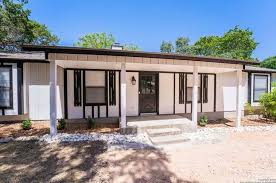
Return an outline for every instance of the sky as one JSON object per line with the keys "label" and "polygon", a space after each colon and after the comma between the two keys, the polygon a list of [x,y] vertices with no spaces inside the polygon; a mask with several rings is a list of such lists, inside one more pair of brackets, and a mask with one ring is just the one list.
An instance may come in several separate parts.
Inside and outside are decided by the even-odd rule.
{"label": "sky", "polygon": [[154,0],[56,0],[30,0],[27,6],[32,12],[30,18],[47,25],[50,30],[60,38],[60,45],[67,46],[72,46],[77,41],[79,37],[88,33],[101,32],[111,33],[115,36],[116,42],[123,43],[133,43],[138,45],[144,51],[159,51],[162,40],[174,42],[177,37],[182,36],[189,37],[192,44],[202,36],[213,35],[220,35],[237,25],[243,28],[248,28],[254,32],[254,39],[259,43],[252,57],[262,60],[270,56],[276,55],[276,0]]}

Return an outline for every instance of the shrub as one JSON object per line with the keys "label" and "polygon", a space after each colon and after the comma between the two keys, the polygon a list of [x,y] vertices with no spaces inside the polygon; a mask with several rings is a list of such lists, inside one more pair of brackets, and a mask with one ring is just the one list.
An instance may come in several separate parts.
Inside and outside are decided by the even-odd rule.
{"label": "shrub", "polygon": [[58,130],[62,130],[65,129],[65,119],[61,118],[63,119],[59,119],[58,122],[57,130],[58,128]]}
{"label": "shrub", "polygon": [[245,108],[245,112],[246,110],[247,114],[252,115],[256,113],[255,108],[254,110],[254,106],[253,108],[250,103],[246,103]]}
{"label": "shrub", "polygon": [[266,93],[261,96],[260,98],[261,110],[263,115],[268,118],[272,118],[276,120],[276,88],[274,88],[270,93]]}
{"label": "shrub", "polygon": [[31,129],[32,123],[33,122],[29,119],[27,120],[23,120],[21,125],[24,130],[28,130]]}
{"label": "shrub", "polygon": [[204,115],[200,117],[199,124],[201,126],[205,126],[208,122],[208,117],[205,115]]}
{"label": "shrub", "polygon": [[94,119],[93,119],[89,116],[88,115],[87,121],[88,125],[88,129],[94,129],[96,127],[96,123]]}

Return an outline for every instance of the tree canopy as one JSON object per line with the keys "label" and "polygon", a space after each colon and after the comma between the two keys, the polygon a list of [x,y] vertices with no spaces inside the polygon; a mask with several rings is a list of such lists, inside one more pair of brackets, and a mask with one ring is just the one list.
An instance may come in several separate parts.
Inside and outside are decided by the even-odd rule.
{"label": "tree canopy", "polygon": [[260,63],[260,66],[265,68],[276,69],[276,56],[272,56],[274,57],[270,57],[264,60]]}
{"label": "tree canopy", "polygon": [[28,1],[24,0],[19,0],[15,2],[12,0],[0,0],[0,50],[11,51],[15,51],[19,50],[21,45],[24,44],[48,45],[56,45],[59,41],[58,37],[49,31],[46,25],[37,22],[29,19],[31,11],[24,7]]}
{"label": "tree canopy", "polygon": [[[112,45],[116,43],[115,38],[112,33],[107,34],[103,32],[101,33],[89,33],[85,35],[80,37],[78,41],[74,44],[76,46],[88,48],[95,48],[110,49]],[[124,50],[128,50],[135,51],[140,50],[140,49],[137,45],[133,44],[124,44],[123,46]]]}
{"label": "tree canopy", "polygon": [[[248,29],[242,29],[237,26],[225,33],[221,36],[205,36],[201,37],[193,44],[189,44],[189,38],[184,37],[180,37],[176,39],[175,44],[176,48],[175,52],[178,53],[190,55],[208,56],[221,57],[237,59],[248,60],[253,60],[252,54],[256,47],[258,43],[254,40],[253,36],[253,32]],[[161,53],[164,51],[160,49]],[[161,46],[164,43],[162,42]],[[170,50],[171,52],[174,50]]]}
{"label": "tree canopy", "polygon": [[174,47],[172,43],[170,42],[162,41],[161,45],[160,46],[160,51],[164,53],[170,53],[174,51]]}

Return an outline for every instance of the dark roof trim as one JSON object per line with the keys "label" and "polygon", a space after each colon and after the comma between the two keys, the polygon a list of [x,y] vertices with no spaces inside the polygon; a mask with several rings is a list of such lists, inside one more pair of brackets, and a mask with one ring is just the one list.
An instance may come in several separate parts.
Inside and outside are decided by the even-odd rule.
{"label": "dark roof trim", "polygon": [[198,61],[210,62],[225,63],[232,64],[253,65],[258,65],[259,63],[260,62],[252,61],[247,61],[232,59],[218,58],[212,57],[194,56],[190,56],[178,54],[161,53],[153,52],[132,51],[122,50],[100,49],[87,48],[75,47],[53,46],[45,46],[27,45],[23,45],[22,48],[25,51],[43,51],[47,54],[48,53],[55,53],[76,54],[82,54],[103,55],[121,56],[138,57],[156,58],[171,59],[185,60]]}
{"label": "dark roof trim", "polygon": [[243,72],[254,73],[276,73],[276,69],[275,71],[269,71],[259,70],[261,71],[255,70],[243,70]]}
{"label": "dark roof trim", "polygon": [[19,62],[34,62],[45,63],[49,62],[48,60],[44,59],[29,59],[15,58],[6,58],[0,57],[0,61],[5,62],[5,61],[8,62],[14,62],[12,63]]}

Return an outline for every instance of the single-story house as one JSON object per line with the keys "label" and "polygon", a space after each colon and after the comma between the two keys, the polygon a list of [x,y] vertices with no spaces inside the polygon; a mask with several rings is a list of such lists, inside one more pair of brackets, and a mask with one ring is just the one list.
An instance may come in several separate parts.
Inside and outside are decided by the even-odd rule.
{"label": "single-story house", "polygon": [[219,118],[236,117],[236,126],[239,127],[243,114],[245,103],[249,102],[254,106],[258,105],[260,95],[271,90],[271,83],[276,80],[276,71],[271,69],[264,69],[255,66],[258,62],[222,58],[218,58],[149,52],[131,51],[116,49],[92,49],[76,47],[44,46],[24,45],[22,48],[24,52],[20,54],[0,54],[0,118],[26,115],[33,120],[50,120],[52,135],[56,134],[56,122],[57,118],[74,119],[83,119],[89,116],[93,118],[118,118],[121,129],[127,128],[127,116],[141,116],[147,114],[157,115],[180,114],[190,119],[192,124],[196,125],[199,118],[203,114],[214,120]]}

